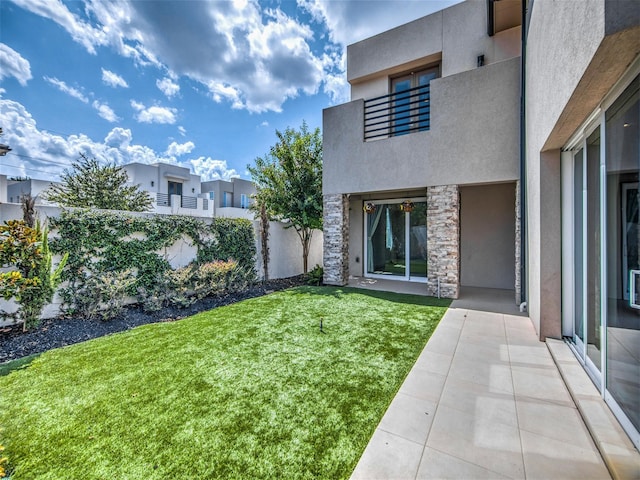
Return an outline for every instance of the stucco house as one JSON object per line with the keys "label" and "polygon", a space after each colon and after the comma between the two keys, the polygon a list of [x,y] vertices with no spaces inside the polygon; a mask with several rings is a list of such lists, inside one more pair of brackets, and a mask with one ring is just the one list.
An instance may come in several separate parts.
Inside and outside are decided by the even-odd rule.
{"label": "stucco house", "polygon": [[347,47],[347,78],[351,87],[351,101],[323,111],[324,282],[341,286],[358,277],[423,283],[425,293],[458,299],[470,288],[512,289],[514,302],[526,308],[540,339],[565,338],[637,449],[640,445],[640,235],[638,210],[640,51],[640,2],[623,0],[546,1],[542,0],[468,0]]}
{"label": "stucco house", "polygon": [[236,208],[247,209],[253,202],[252,195],[256,193],[255,185],[251,181],[238,178],[232,178],[229,180],[215,180],[202,182],[201,187],[202,192],[208,198],[214,202],[216,208]]}

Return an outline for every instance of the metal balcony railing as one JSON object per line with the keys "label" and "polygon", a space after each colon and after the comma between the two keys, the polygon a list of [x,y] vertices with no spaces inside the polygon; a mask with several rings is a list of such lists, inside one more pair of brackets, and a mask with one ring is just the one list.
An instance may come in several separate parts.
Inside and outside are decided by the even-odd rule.
{"label": "metal balcony railing", "polygon": [[430,85],[425,85],[364,101],[364,141],[403,135],[430,129]]}
{"label": "metal balcony railing", "polygon": [[197,198],[195,197],[185,196],[181,196],[181,207],[184,208],[193,209],[197,209]]}
{"label": "metal balcony railing", "polygon": [[170,195],[162,193],[157,193],[156,196],[156,202],[158,206],[170,206],[171,202],[170,201]]}

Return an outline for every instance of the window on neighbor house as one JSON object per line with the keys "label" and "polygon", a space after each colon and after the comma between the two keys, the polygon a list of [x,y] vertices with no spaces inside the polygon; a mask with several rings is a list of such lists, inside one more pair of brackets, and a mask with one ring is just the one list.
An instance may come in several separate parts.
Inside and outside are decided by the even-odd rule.
{"label": "window on neighbor house", "polygon": [[222,207],[233,207],[233,193],[231,192],[224,192],[223,195],[222,203]]}
{"label": "window on neighbor house", "polygon": [[241,208],[245,209],[249,207],[249,199],[247,195],[245,194],[241,194]]}
{"label": "window on neighbor house", "polygon": [[402,135],[417,131],[430,130],[430,81],[439,77],[439,65],[429,68],[405,74],[391,79],[392,111],[392,136]]}
{"label": "window on neighbor house", "polygon": [[182,183],[176,182],[168,181],[168,195],[182,195]]}

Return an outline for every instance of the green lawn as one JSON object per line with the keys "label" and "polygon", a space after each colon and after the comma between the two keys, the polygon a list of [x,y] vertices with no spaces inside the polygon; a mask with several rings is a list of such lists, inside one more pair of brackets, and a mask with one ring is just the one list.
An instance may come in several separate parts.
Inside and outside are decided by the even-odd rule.
{"label": "green lawn", "polygon": [[[387,407],[447,307],[446,300],[344,288],[302,287],[216,309],[177,322],[155,324],[42,354],[25,367],[0,378],[0,441],[14,471],[11,479],[111,479],[318,478],[335,479],[348,477]],[[318,327],[323,318],[324,334]]]}

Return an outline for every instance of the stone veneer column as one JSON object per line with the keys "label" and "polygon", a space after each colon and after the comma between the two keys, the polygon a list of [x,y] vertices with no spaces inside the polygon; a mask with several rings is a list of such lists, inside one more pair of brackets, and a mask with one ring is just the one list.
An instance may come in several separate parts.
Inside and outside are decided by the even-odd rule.
{"label": "stone veneer column", "polygon": [[520,194],[520,181],[516,181],[515,215],[515,287],[515,301],[518,306],[521,302],[521,264],[522,260],[521,251],[521,212],[520,205],[521,201]]}
{"label": "stone veneer column", "polygon": [[348,247],[349,203],[347,195],[337,194],[330,194],[323,197],[323,261],[324,275],[323,280],[325,284],[342,286],[348,284]]}
{"label": "stone veneer column", "polygon": [[458,298],[460,283],[460,201],[458,185],[439,186],[427,187],[427,239],[428,285],[427,290],[429,295],[438,296],[438,279],[440,283],[440,296],[446,298]]}

